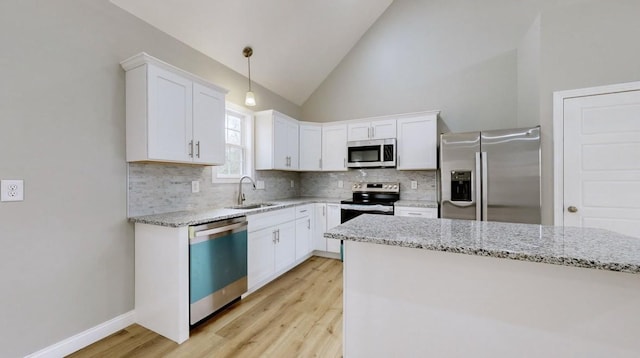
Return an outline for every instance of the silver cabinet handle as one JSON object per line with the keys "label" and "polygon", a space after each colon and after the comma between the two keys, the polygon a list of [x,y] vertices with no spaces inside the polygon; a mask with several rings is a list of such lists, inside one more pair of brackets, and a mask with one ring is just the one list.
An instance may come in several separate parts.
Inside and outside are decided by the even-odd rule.
{"label": "silver cabinet handle", "polygon": [[300,210],[300,214],[301,213],[307,212],[307,209],[303,209],[305,210]]}
{"label": "silver cabinet handle", "polygon": [[193,158],[193,141],[192,139],[189,143],[189,157],[192,158]]}
{"label": "silver cabinet handle", "polygon": [[276,233],[275,229],[272,233],[272,241],[275,245],[276,241]]}
{"label": "silver cabinet handle", "polygon": [[346,168],[346,158],[343,158],[343,167]]}
{"label": "silver cabinet handle", "polygon": [[307,222],[307,227],[310,231],[311,228],[310,227],[310,219],[308,219]]}
{"label": "silver cabinet handle", "polygon": [[417,216],[421,216],[421,213],[411,212],[407,213],[409,215]]}
{"label": "silver cabinet handle", "polygon": [[481,177],[482,173],[481,158],[481,153],[476,151],[475,156],[475,172],[471,182],[475,181],[475,189],[474,187],[475,192],[472,196],[472,202],[468,205],[476,205],[476,220],[482,220],[482,208],[480,204],[482,189]]}
{"label": "silver cabinet handle", "polygon": [[196,157],[199,158],[200,158],[200,141],[197,141],[196,144]]}
{"label": "silver cabinet handle", "polygon": [[372,127],[371,130],[371,134],[372,132],[371,138],[375,138],[375,127]]}
{"label": "silver cabinet handle", "polygon": [[277,229],[276,232],[276,239],[279,244],[280,241],[280,229]]}
{"label": "silver cabinet handle", "polygon": [[319,169],[323,168],[322,167],[322,159],[319,159]]}
{"label": "silver cabinet handle", "polygon": [[579,210],[574,206],[570,206],[567,208],[568,212],[573,213],[575,213]]}
{"label": "silver cabinet handle", "polygon": [[326,214],[326,205],[323,205],[322,210],[322,216],[324,217]]}

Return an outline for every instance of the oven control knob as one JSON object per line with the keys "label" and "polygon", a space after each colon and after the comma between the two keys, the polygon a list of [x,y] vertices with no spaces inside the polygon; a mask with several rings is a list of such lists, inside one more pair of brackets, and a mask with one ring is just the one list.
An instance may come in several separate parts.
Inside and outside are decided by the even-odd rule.
{"label": "oven control knob", "polygon": [[393,189],[397,189],[398,187],[398,185],[393,185]]}

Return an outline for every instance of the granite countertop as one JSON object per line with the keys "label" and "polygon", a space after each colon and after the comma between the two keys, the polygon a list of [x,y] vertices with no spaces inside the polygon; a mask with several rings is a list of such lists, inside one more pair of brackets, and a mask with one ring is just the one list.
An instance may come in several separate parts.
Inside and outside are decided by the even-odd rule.
{"label": "granite countertop", "polygon": [[181,227],[228,219],[261,213],[309,203],[340,203],[341,198],[298,197],[300,198],[292,198],[273,200],[267,201],[276,205],[254,209],[240,209],[218,208],[188,211],[181,211],[133,217],[128,218],[130,222],[148,224],[171,227]]}
{"label": "granite countertop", "polygon": [[438,202],[433,201],[421,200],[399,200],[394,203],[394,206],[399,207],[399,206],[404,207],[430,208],[438,208]]}
{"label": "granite countertop", "polygon": [[640,239],[600,229],[491,222],[444,219],[435,219],[372,215],[367,214],[355,218],[328,231],[324,236],[328,238],[414,248],[537,262],[633,273],[640,273]]}

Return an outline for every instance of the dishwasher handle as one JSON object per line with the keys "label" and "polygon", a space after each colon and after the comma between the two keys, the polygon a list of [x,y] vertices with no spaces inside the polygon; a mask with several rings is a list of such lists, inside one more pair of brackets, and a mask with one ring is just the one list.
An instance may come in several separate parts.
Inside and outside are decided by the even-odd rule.
{"label": "dishwasher handle", "polygon": [[242,222],[244,223],[239,223],[231,225],[213,229],[205,230],[194,232],[194,236],[192,237],[199,237],[212,235],[228,231],[232,231],[233,230],[244,226],[246,227],[247,226],[247,222]]}

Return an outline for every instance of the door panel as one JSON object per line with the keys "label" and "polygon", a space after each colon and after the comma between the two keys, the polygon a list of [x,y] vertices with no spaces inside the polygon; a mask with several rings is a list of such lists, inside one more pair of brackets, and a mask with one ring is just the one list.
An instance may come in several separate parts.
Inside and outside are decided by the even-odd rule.
{"label": "door panel", "polygon": [[[441,135],[441,150],[440,154],[441,158],[441,184],[442,218],[475,220],[481,218],[476,218],[476,207],[479,203],[480,198],[476,191],[476,182],[477,178],[475,157],[476,153],[480,151],[480,132],[470,132],[468,133],[449,133]],[[466,202],[452,201],[451,199],[452,177],[451,172],[471,171],[471,201]]]}
{"label": "door panel", "polygon": [[493,221],[540,224],[541,220],[540,141],[540,128],[535,128],[489,131],[483,131],[481,137],[481,149],[487,160],[487,182],[484,187],[487,192],[482,194],[488,199],[487,206],[487,221]]}
{"label": "door panel", "polygon": [[[607,229],[640,238],[640,91],[623,92],[566,99],[564,103],[564,187],[563,224],[569,226],[583,226]],[[569,206],[575,207],[577,211],[569,213]]]}
{"label": "door panel", "polygon": [[195,152],[194,155],[194,162],[221,165],[225,163],[225,106],[224,95],[207,87],[194,83],[193,88],[193,132]]}

